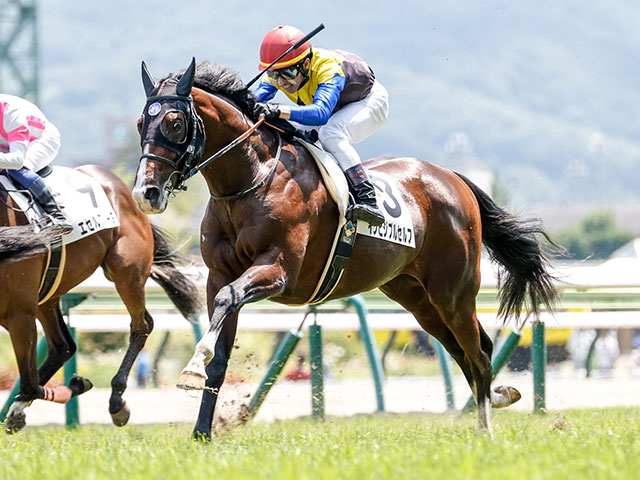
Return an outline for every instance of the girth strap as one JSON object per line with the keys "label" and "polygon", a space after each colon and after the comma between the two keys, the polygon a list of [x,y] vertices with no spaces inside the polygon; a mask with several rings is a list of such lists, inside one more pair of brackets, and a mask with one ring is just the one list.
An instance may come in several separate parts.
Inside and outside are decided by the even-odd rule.
{"label": "girth strap", "polygon": [[38,305],[41,305],[51,298],[57,289],[61,281],[66,261],[66,246],[62,244],[62,239],[60,236],[58,240],[50,245],[44,275],[41,281],[38,299]]}

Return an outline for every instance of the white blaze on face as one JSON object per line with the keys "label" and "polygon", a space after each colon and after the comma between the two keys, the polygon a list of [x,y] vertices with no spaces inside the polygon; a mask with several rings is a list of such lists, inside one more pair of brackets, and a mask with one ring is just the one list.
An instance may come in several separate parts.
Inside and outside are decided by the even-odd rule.
{"label": "white blaze on face", "polygon": [[[168,196],[166,188],[167,182],[157,185],[153,185],[159,188],[157,200],[153,204],[146,196],[148,189],[147,181],[150,176],[149,171],[152,167],[147,158],[141,158],[136,175],[136,180],[132,192],[132,196],[137,203],[140,210],[146,214],[156,214],[161,213],[166,209],[168,202]],[[149,153],[149,145],[145,145],[143,149],[143,153]]]}
{"label": "white blaze on face", "polygon": [[[151,213],[152,208],[149,202],[145,197],[146,185],[146,181],[147,159],[143,157],[140,161],[137,171],[135,184],[132,191],[132,196],[137,203],[140,210],[144,213]],[[143,152],[149,148],[145,145]]]}

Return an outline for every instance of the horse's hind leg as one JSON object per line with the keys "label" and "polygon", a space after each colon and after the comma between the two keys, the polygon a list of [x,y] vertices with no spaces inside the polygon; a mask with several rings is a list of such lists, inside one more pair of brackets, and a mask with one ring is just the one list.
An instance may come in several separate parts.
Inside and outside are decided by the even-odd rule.
{"label": "horse's hind leg", "polygon": [[443,322],[451,332],[464,353],[464,358],[470,368],[473,379],[473,390],[478,408],[478,417],[480,429],[485,429],[492,435],[491,416],[491,388],[492,374],[490,352],[483,350],[482,345],[483,341],[475,310],[475,294],[460,298],[453,302],[444,301],[436,303],[431,296],[431,301],[438,311]]}
{"label": "horse's hind leg", "polygon": [[430,302],[424,288],[415,278],[405,275],[395,279],[380,287],[380,290],[393,300],[397,302],[413,315],[424,330],[438,340],[445,348],[460,367],[464,376],[472,389],[474,383],[471,370],[464,358],[464,352],[451,332],[442,321],[438,312]]}
{"label": "horse's hind leg", "polygon": [[459,365],[473,392],[478,405],[479,426],[491,432],[490,389],[491,380],[490,347],[491,341],[486,334],[481,338],[480,327],[475,316],[475,302],[472,302],[472,308],[470,312],[463,309],[458,305],[454,308],[444,308],[440,305],[434,304],[426,290],[417,279],[407,276],[401,276],[381,287],[381,291],[412,313],[422,327],[429,333],[439,340]]}
{"label": "horse's hind leg", "polygon": [[[55,298],[40,306],[38,312],[38,318],[43,328],[48,347],[48,355],[38,371],[39,383],[43,387],[49,380],[76,352],[76,344],[68,329],[59,306],[59,299]],[[45,400],[55,401],[57,403],[65,403],[70,398],[84,393],[94,386],[88,379],[74,375],[66,387],[57,387],[53,389],[45,388]]]}
{"label": "horse's hind leg", "polygon": [[45,385],[54,374],[62,367],[65,362],[71,358],[76,351],[76,344],[68,330],[59,307],[58,298],[41,306],[39,309],[38,317],[43,327],[48,347],[48,353],[45,360],[39,369],[39,379],[40,385]]}

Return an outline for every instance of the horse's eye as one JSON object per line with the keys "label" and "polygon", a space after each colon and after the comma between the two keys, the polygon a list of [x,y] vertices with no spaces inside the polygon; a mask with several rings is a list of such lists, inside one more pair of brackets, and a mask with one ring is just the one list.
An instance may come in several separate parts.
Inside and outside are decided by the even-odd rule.
{"label": "horse's eye", "polygon": [[173,126],[172,126],[175,132],[177,132],[181,130],[183,125],[181,121],[176,120],[176,121],[173,122]]}

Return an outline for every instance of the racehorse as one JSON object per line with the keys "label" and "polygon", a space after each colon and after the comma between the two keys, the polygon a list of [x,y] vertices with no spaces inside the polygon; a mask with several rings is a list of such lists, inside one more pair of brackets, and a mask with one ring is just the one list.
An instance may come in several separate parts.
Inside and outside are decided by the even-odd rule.
{"label": "racehorse", "polygon": [[[265,299],[288,305],[305,304],[310,298],[325,266],[337,226],[338,210],[321,179],[318,168],[305,147],[282,136],[253,115],[254,98],[234,70],[204,61],[195,66],[195,58],[185,70],[156,81],[142,62],[142,75],[147,101],[138,123],[142,148],[133,194],[142,212],[156,214],[165,211],[170,192],[184,188],[184,181],[199,170],[208,185],[210,196],[201,227],[201,252],[208,269],[207,300],[210,325],[182,374],[177,387],[205,390],[193,436],[209,440],[218,389],[222,385],[236,332],[239,311],[244,304]],[[475,300],[480,284],[481,243],[503,268],[500,286],[500,315],[518,317],[525,306],[537,314],[538,302],[551,309],[557,295],[538,236],[546,235],[539,221],[521,220],[497,206],[488,195],[463,176],[416,158],[378,158],[365,163],[369,172],[383,172],[395,179],[409,208],[415,231],[415,249],[363,235],[356,239],[347,268],[328,300],[354,295],[376,287],[414,315],[421,327],[440,341],[460,366],[476,398],[480,430],[491,432],[491,407],[505,407],[521,397],[513,387],[491,387],[492,342],[476,318]]]}
{"label": "racehorse", "polygon": [[[199,312],[200,302],[197,290],[192,281],[177,269],[177,262],[181,259],[173,251],[162,231],[149,223],[148,218],[139,211],[129,189],[116,175],[101,167],[88,165],[76,169],[99,181],[120,223],[119,227],[98,231],[66,246],[66,261],[60,282],[50,298],[38,304],[40,284],[46,267],[47,255],[42,252],[44,243],[52,239],[51,231],[46,228],[37,234],[26,222],[26,217],[4,189],[0,187],[0,235],[10,235],[14,229],[20,236],[13,235],[11,244],[4,242],[17,256],[12,259],[0,254],[3,263],[0,267],[0,277],[3,287],[3,294],[0,298],[0,324],[9,331],[17,361],[20,377],[19,392],[7,416],[6,433],[19,431],[26,426],[25,408],[35,399],[44,399],[64,404],[72,396],[78,395],[92,387],[87,379],[75,376],[68,385],[53,389],[43,386],[76,351],[76,345],[64,321],[60,306],[60,297],[87,278],[101,265],[108,280],[113,282],[131,318],[131,330],[128,348],[121,365],[113,379],[109,408],[114,424],[121,426],[127,423],[130,413],[123,396],[131,368],[153,327],[153,320],[145,306],[145,284],[149,276],[161,286],[181,313],[188,319]],[[38,370],[36,362],[36,318],[41,322],[48,347],[48,356]],[[23,233],[31,228],[30,236]]]}

